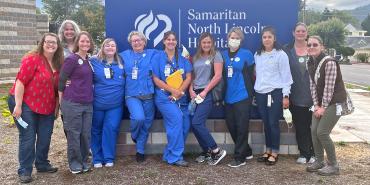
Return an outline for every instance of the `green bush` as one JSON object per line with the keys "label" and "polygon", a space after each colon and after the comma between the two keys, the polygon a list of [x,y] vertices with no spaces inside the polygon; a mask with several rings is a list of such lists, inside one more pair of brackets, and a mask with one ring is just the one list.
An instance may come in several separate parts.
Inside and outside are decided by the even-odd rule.
{"label": "green bush", "polygon": [[365,63],[367,63],[369,59],[370,55],[366,53],[359,53],[355,55],[355,58],[359,61]]}
{"label": "green bush", "polygon": [[14,123],[14,120],[12,116],[12,113],[9,111],[7,103],[8,96],[6,95],[1,97],[0,98],[0,110],[1,114],[4,119],[5,123],[7,123],[9,125],[14,125],[15,121]]}

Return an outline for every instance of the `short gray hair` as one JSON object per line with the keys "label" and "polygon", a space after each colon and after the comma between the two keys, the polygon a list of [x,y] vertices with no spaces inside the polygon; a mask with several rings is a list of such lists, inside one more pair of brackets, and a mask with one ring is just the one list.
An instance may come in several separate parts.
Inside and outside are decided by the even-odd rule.
{"label": "short gray hair", "polygon": [[240,38],[242,42],[244,39],[244,34],[240,27],[232,27],[229,31],[227,35],[227,38],[229,38],[232,32],[233,34],[233,32],[236,33]]}
{"label": "short gray hair", "polygon": [[147,42],[147,39],[145,35],[141,32],[137,31],[131,31],[128,35],[127,39],[130,44],[131,44],[131,38],[133,35],[137,35],[138,36],[142,39],[144,40],[146,46]]}

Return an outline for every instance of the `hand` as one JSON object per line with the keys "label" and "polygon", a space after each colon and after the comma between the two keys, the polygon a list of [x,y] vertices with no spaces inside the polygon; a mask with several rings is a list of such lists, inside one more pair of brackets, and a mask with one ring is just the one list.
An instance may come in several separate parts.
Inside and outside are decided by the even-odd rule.
{"label": "hand", "polygon": [[21,106],[15,106],[15,107],[13,111],[12,116],[16,118],[16,119],[20,117],[22,113],[22,110]]}
{"label": "hand", "polygon": [[289,98],[285,97],[283,99],[283,108],[285,109],[289,108]]}
{"label": "hand", "polygon": [[319,118],[324,115],[325,111],[325,108],[321,107],[316,108],[318,109],[314,108],[316,109],[314,113],[314,116],[317,118]]}
{"label": "hand", "polygon": [[191,99],[194,99],[197,95],[194,90],[190,89],[189,92]]}
{"label": "hand", "polygon": [[177,99],[178,100],[182,97],[184,93],[182,91],[175,89],[177,90],[174,90],[171,94],[171,96]]}
{"label": "hand", "polygon": [[207,92],[204,91],[204,90],[198,95],[202,98],[205,99],[206,95],[207,97]]}

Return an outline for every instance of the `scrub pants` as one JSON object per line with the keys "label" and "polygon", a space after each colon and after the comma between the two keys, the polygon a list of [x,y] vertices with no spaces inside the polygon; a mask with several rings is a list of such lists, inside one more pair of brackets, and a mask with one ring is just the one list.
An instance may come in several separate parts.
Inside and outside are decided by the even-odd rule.
{"label": "scrub pants", "polygon": [[[266,148],[267,151],[271,151],[274,153],[279,153],[280,141],[280,126],[279,121],[282,116],[283,111],[282,104],[283,95],[282,93],[282,89],[276,89],[270,92],[271,93],[261,94],[256,92],[256,99],[258,107],[259,112],[263,121],[264,125],[265,138]],[[267,104],[268,102],[268,94],[271,94],[271,98],[272,100],[271,105],[269,108]]]}
{"label": "scrub pants", "polygon": [[183,160],[183,154],[185,146],[185,142],[190,128],[190,122],[188,109],[187,105],[183,105],[179,106],[178,102],[172,102],[168,100],[160,100],[156,99],[156,104],[163,117],[165,127],[167,136],[167,140],[168,142],[164,150],[163,160],[170,164],[172,164],[180,160]]}
{"label": "scrub pants", "polygon": [[117,138],[119,133],[122,116],[123,109],[122,105],[117,107],[105,110],[98,110],[94,109],[93,114],[91,133],[91,148],[93,156],[93,164],[104,163],[113,163],[115,159]]}
{"label": "scrub pants", "polygon": [[155,112],[153,99],[150,99],[142,100],[138,98],[134,97],[126,97],[126,104],[130,113],[131,124],[130,125],[131,136],[133,141],[136,142],[136,151],[141,154],[144,154],[145,150],[145,145],[146,145],[149,133],[149,130],[152,125],[154,117]]}

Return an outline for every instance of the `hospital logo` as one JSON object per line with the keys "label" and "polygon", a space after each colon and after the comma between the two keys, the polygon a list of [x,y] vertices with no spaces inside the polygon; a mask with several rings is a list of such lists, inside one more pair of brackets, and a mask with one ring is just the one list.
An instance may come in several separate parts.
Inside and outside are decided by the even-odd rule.
{"label": "hospital logo", "polygon": [[[149,14],[143,14],[137,17],[135,21],[135,29],[140,32],[141,32],[145,35],[148,40],[152,40],[153,42],[153,47],[156,47],[161,41],[163,37],[165,32],[170,31],[172,28],[172,22],[170,18],[166,15],[162,14],[154,15],[153,14],[151,10]],[[163,29],[158,35],[150,36],[152,32],[156,30],[161,23],[160,21],[163,21],[164,25],[165,25]]]}

